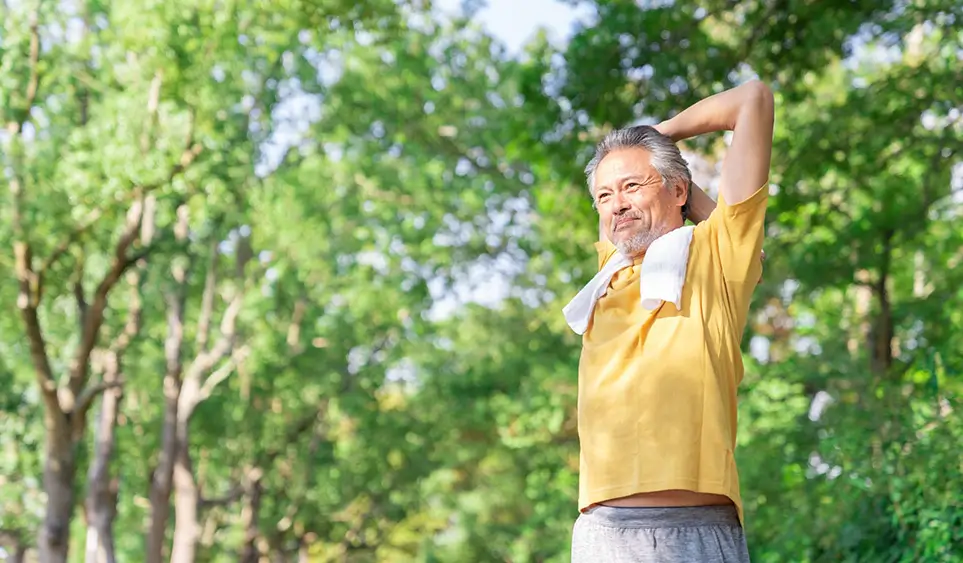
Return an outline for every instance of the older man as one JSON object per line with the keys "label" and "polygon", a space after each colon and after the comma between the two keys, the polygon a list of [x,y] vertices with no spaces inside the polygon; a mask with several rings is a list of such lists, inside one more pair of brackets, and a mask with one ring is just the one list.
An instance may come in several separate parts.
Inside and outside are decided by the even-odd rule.
{"label": "older man", "polygon": [[[579,369],[580,513],[573,530],[572,563],[658,562],[663,563],[748,562],[738,475],[734,459],[737,414],[736,389],[743,375],[740,345],[754,289],[760,278],[773,125],[773,96],[764,84],[754,81],[709,97],[654,127],[642,126],[613,131],[600,142],[586,172],[600,220],[598,289],[581,291],[578,298],[590,300],[583,326],[583,345]],[[691,173],[674,142],[705,133],[732,130],[733,136],[724,160],[717,208],[700,189],[692,190]],[[577,313],[565,311],[573,328],[578,327]],[[684,227],[687,210],[697,226]]]}

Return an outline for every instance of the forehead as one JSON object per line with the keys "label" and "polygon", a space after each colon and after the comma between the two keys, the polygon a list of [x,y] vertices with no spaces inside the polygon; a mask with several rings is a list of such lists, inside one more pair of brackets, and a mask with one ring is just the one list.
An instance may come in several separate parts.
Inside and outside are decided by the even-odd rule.
{"label": "forehead", "polygon": [[641,177],[642,179],[659,178],[659,174],[652,165],[650,152],[642,148],[626,148],[612,151],[601,160],[596,170],[595,177],[596,186],[600,187],[616,183],[628,177]]}

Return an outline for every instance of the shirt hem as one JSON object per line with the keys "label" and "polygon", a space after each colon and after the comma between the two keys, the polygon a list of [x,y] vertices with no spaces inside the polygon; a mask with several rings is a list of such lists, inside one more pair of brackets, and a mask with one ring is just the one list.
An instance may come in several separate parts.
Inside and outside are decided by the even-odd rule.
{"label": "shirt hem", "polygon": [[724,482],[709,482],[684,479],[673,479],[675,480],[651,481],[594,489],[585,495],[584,500],[580,497],[578,511],[582,512],[594,505],[610,500],[636,494],[667,490],[687,490],[699,493],[723,495],[732,500],[737,510],[740,524],[745,527],[742,503],[739,493],[734,494]]}

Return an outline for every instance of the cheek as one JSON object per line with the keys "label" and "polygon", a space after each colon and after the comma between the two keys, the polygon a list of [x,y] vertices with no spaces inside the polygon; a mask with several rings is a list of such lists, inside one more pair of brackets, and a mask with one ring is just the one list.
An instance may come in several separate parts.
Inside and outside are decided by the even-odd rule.
{"label": "cheek", "polygon": [[670,195],[666,193],[659,193],[652,196],[647,203],[647,208],[649,212],[655,216],[660,217],[668,215],[670,211],[674,208],[673,201]]}
{"label": "cheek", "polygon": [[657,199],[652,197],[652,195],[644,192],[636,194],[629,200],[634,211],[640,212],[647,215],[655,211],[658,204]]}

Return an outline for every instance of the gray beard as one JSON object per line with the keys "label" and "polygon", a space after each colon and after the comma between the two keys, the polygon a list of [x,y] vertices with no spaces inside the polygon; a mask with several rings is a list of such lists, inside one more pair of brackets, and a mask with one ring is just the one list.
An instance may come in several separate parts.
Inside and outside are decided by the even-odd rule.
{"label": "gray beard", "polygon": [[656,240],[665,233],[654,230],[649,230],[642,232],[638,232],[627,238],[621,240],[614,245],[620,253],[627,257],[634,258],[641,254]]}

